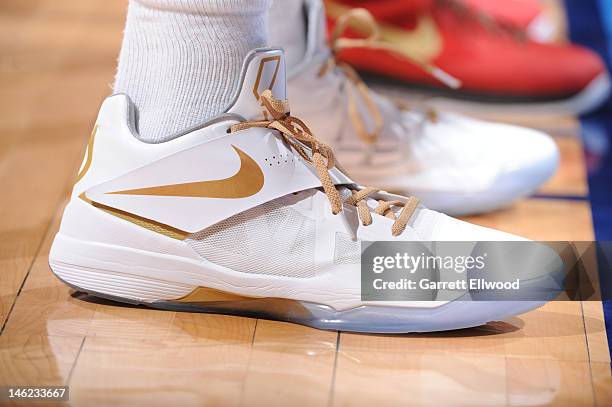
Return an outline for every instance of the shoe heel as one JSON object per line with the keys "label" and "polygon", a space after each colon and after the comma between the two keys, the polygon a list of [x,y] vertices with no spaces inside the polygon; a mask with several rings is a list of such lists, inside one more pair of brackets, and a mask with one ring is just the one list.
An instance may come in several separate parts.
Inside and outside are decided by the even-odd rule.
{"label": "shoe heel", "polygon": [[190,285],[163,280],[129,272],[129,266],[122,265],[118,259],[103,261],[105,268],[93,262],[90,252],[96,248],[94,244],[63,236],[58,234],[53,243],[49,257],[49,265],[54,275],[67,285],[77,290],[96,296],[107,298],[118,301],[136,304],[148,304],[158,301],[165,301],[180,298],[192,292],[196,288]]}

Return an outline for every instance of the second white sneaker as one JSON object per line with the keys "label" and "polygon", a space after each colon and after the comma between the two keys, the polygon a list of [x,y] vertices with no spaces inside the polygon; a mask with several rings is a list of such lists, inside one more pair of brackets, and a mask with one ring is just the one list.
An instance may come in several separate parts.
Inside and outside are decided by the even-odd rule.
{"label": "second white sneaker", "polygon": [[326,43],[322,3],[318,0],[310,0],[308,4],[308,21],[307,50],[303,62],[288,73],[288,92],[293,101],[293,112],[306,120],[317,135],[334,147],[340,162],[355,179],[366,184],[378,185],[388,190],[414,195],[430,208],[453,215],[465,215],[491,211],[508,205],[515,200],[533,193],[554,174],[558,166],[559,154],[557,146],[549,136],[539,131],[510,125],[485,122],[455,114],[407,108],[388,98],[368,90],[349,67],[335,64],[332,53]]}

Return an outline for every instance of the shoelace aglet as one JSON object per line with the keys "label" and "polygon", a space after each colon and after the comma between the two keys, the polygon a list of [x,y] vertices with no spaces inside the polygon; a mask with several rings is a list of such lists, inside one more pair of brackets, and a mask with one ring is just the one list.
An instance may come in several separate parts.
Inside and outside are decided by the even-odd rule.
{"label": "shoelace aglet", "polygon": [[458,89],[462,86],[462,82],[457,78],[453,76],[445,71],[435,66],[431,66],[429,69],[429,73],[436,79],[445,85],[452,89]]}

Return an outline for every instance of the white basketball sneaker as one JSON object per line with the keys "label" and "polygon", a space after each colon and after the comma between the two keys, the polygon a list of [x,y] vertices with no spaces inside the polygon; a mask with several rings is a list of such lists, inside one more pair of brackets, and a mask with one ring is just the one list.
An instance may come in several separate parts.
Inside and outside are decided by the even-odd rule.
{"label": "white basketball sneaker", "polygon": [[[559,154],[557,147],[549,136],[538,131],[509,125],[491,123],[468,118],[457,114],[443,113],[400,107],[399,103],[367,89],[350,67],[336,64],[325,39],[324,15],[321,2],[310,0],[308,4],[308,24],[307,49],[303,62],[288,73],[288,88],[292,103],[292,112],[304,118],[318,136],[333,146],[340,161],[351,176],[363,183],[381,186],[387,190],[408,193],[417,197],[430,208],[453,215],[468,215],[494,210],[508,205],[515,200],[531,194],[554,174],[558,166]],[[351,17],[362,17],[366,10],[361,9],[354,15],[347,16],[344,23],[364,25],[365,21],[351,22]],[[453,80],[434,68],[431,73],[453,85]],[[350,46],[350,40],[340,39],[340,46]]]}
{"label": "white basketball sneaker", "polygon": [[225,114],[157,144],[142,142],[137,134],[134,109],[127,96],[119,94],[107,98],[102,105],[80,172],[49,256],[50,269],[63,281],[78,290],[102,297],[159,308],[227,313],[263,317],[295,322],[321,328],[376,332],[402,332],[443,330],[474,326],[527,311],[543,302],[474,302],[468,301],[364,302],[360,294],[360,241],[515,240],[514,236],[462,222],[424,208],[415,198],[405,198],[357,185],[336,165],[332,149],[317,140],[303,122],[287,113],[285,70],[282,50],[253,50],[244,63],[239,92]]}

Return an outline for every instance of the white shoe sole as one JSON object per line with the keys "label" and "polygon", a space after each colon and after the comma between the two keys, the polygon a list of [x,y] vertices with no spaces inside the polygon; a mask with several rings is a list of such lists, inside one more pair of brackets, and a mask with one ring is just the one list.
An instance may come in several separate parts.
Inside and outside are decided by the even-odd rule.
{"label": "white shoe sole", "polygon": [[556,101],[544,102],[507,103],[482,102],[434,95],[426,91],[414,90],[408,88],[388,85],[373,85],[373,88],[385,94],[389,94],[414,104],[416,101],[443,110],[453,111],[468,114],[493,114],[497,115],[502,114],[527,116],[552,115],[566,116],[571,115],[579,115],[591,112],[599,107],[609,98],[612,88],[612,83],[608,73],[603,73],[597,77],[579,93],[570,98]]}
{"label": "white shoe sole", "polygon": [[213,301],[188,303],[177,301],[199,287],[212,287],[211,279],[206,279],[205,271],[193,274],[195,263],[191,260],[178,257],[117,246],[79,240],[58,234],[54,241],[49,258],[49,264],[54,274],[68,286],[90,295],[120,302],[170,310],[227,314],[292,322],[321,329],[377,333],[401,333],[442,331],[474,327],[527,312],[544,305],[547,301],[453,301],[436,308],[413,308],[367,305],[340,311],[329,306],[310,302],[276,298],[252,298],[224,301]]}

